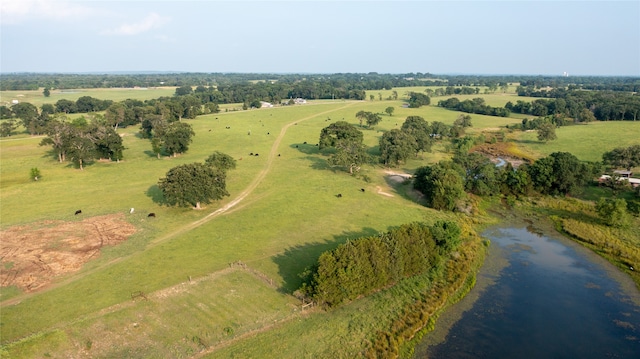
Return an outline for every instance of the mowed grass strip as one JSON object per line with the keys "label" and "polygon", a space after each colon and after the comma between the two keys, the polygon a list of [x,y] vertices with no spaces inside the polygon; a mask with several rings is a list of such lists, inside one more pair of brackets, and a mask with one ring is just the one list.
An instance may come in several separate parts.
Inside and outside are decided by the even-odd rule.
{"label": "mowed grass strip", "polygon": [[[105,310],[99,315],[80,320],[71,327],[56,329],[52,333],[61,332],[68,340],[58,344],[55,357],[71,357],[77,355],[79,349],[89,357],[116,357],[125,353],[142,353],[146,357],[177,357],[194,354],[206,347],[218,345],[252,331],[259,330],[296,315],[299,310],[296,299],[279,292],[261,279],[240,267],[234,267],[215,275],[184,283],[153,293],[146,293],[147,300],[141,297]],[[4,352],[13,358],[29,358],[42,356],[49,351],[51,334],[47,334],[31,340],[29,345],[7,346]]]}

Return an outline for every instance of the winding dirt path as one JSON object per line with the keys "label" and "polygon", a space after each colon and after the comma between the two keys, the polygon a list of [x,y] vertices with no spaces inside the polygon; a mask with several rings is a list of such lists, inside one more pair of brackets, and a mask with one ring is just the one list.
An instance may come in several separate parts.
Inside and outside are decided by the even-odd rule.
{"label": "winding dirt path", "polygon": [[[250,184],[231,201],[220,208],[200,219],[150,241],[145,249],[146,250],[166,241],[188,232],[207,223],[217,217],[224,214],[231,209],[235,207],[254,191],[265,178],[272,168],[274,159],[277,157],[278,149],[285,136],[288,129],[295,124],[301,122],[347,108],[358,102],[349,102],[343,106],[333,109],[317,113],[311,115],[291,122],[283,126],[279,134],[276,138],[267,157],[267,161],[265,166],[258,174]],[[118,263],[135,255],[141,252],[137,252],[122,257],[116,258],[95,268],[88,271],[73,275],[64,280],[41,289],[36,292],[26,293],[17,296],[1,302],[0,305],[4,306],[17,304],[26,298],[36,294],[40,294],[49,290],[65,285],[78,279],[103,269],[108,266]]]}

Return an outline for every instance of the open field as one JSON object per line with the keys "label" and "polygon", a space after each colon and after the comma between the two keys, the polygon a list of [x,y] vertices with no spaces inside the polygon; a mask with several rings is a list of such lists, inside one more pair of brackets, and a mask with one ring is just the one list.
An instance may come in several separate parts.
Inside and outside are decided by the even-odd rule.
{"label": "open field", "polygon": [[157,87],[155,88],[111,88],[89,89],[77,89],[51,90],[50,97],[45,97],[42,89],[35,91],[0,91],[0,105],[9,106],[13,100],[17,100],[21,102],[28,102],[40,108],[44,104],[54,104],[59,100],[64,99],[76,102],[78,98],[85,96],[89,96],[103,100],[122,101],[128,99],[146,100],[153,99],[165,96],[173,96],[175,92],[175,87]]}
{"label": "open field", "polygon": [[620,121],[612,121],[608,122],[594,122],[587,124],[561,127],[556,129],[557,140],[543,143],[537,140],[537,132],[533,131],[525,132],[516,131],[513,133],[519,146],[525,149],[536,157],[543,157],[555,152],[570,152],[583,161],[601,161],[603,153],[618,147],[627,147],[636,144],[640,144],[640,122]]}
{"label": "open field", "polygon": [[[393,116],[382,115],[383,121],[373,129],[363,129],[366,143],[374,154],[381,131],[399,127],[408,115],[451,124],[460,113],[431,106],[415,109],[402,108],[402,101],[319,101],[300,106],[220,113],[187,120],[197,133],[189,151],[179,157],[156,159],[149,142],[136,136],[137,128],[120,129],[126,149],[121,163],[95,162],[82,171],[55,161],[46,148],[38,146],[41,138],[11,138],[0,141],[0,237],[9,236],[11,227],[53,220],[76,224],[96,216],[119,215],[137,231],[118,246],[106,246],[78,271],[54,276],[50,284],[38,291],[23,291],[16,287],[2,287],[0,355],[18,358],[47,357],[174,357],[195,356],[206,347],[210,356],[242,355],[249,346],[268,357],[282,357],[283,353],[312,357],[352,356],[375,329],[394,319],[383,308],[402,308],[390,290],[352,303],[330,313],[314,309],[301,313],[301,303],[291,294],[301,284],[298,274],[322,253],[352,238],[375,234],[402,223],[450,218],[454,214],[435,211],[416,203],[409,187],[391,179],[381,166],[365,166],[356,178],[330,168],[316,146],[321,128],[338,119],[357,124],[355,113],[362,110],[382,113],[387,106],[396,107]],[[201,162],[217,149],[238,159],[237,168],[228,173],[227,188],[231,196],[198,210],[163,207],[157,182],[169,169],[182,163]],[[517,119],[473,115],[470,133],[521,121]],[[617,145],[632,124],[598,123],[600,135]],[[419,166],[445,158],[447,154],[437,150],[392,170],[399,173],[411,173]],[[43,178],[36,183],[29,180],[29,168],[39,167]],[[142,292],[148,297],[132,299],[131,294]],[[2,261],[3,271],[15,264]],[[148,212],[156,212],[157,218],[146,218]],[[82,215],[74,216],[75,209],[82,209]]]}

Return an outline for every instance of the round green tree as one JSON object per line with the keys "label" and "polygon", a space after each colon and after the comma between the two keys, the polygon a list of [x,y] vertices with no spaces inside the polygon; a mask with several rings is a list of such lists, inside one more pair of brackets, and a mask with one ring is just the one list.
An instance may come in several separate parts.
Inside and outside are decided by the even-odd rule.
{"label": "round green tree", "polygon": [[192,163],[178,166],[171,169],[167,172],[166,177],[159,179],[158,186],[162,192],[167,204],[185,207],[191,206],[195,209],[201,209],[201,203],[209,203],[214,200],[218,200],[230,195],[226,189],[226,175],[224,171],[202,163]]}

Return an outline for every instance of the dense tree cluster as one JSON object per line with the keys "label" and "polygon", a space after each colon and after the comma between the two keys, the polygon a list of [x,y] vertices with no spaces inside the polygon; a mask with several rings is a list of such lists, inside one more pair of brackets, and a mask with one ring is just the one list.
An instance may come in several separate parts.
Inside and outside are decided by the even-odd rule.
{"label": "dense tree cluster", "polygon": [[625,148],[623,147],[616,148],[603,154],[603,163],[607,166],[613,169],[623,168],[630,171],[633,167],[640,167],[640,144],[638,145],[633,145]]}
{"label": "dense tree cluster", "polygon": [[459,152],[450,161],[442,161],[434,165],[421,167],[417,169],[414,175],[414,188],[424,194],[427,206],[441,210],[455,210],[467,192],[482,196],[501,194],[507,196],[521,197],[530,195],[534,191],[544,194],[555,195],[564,195],[572,193],[595,178],[599,177],[602,172],[600,163],[582,162],[570,153],[564,152],[556,152],[529,165],[525,164],[516,169],[508,164],[502,167],[497,167],[486,157],[480,154]]}
{"label": "dense tree cluster", "polygon": [[85,164],[95,159],[107,159],[119,161],[123,158],[124,145],[120,136],[116,133],[115,129],[105,123],[104,118],[97,116],[89,123],[82,117],[73,121],[69,121],[63,118],[55,119],[48,122],[44,130],[47,137],[42,140],[40,145],[45,146],[51,146],[54,153],[59,162],[72,161],[82,170]]}
{"label": "dense tree cluster", "polygon": [[323,252],[315,266],[305,272],[301,291],[320,305],[335,306],[395,283],[401,279],[429,271],[438,266],[442,258],[455,249],[460,242],[460,228],[455,222],[439,221],[431,226],[418,222],[406,224],[379,235],[351,240],[331,251]]}
{"label": "dense tree cluster", "polygon": [[475,98],[471,100],[460,101],[457,97],[453,97],[446,100],[439,101],[437,106],[457,111],[468,113],[487,115],[492,116],[507,117],[510,115],[510,111],[506,108],[487,106],[483,98]]}
{"label": "dense tree cluster", "polygon": [[[529,87],[518,87],[519,96],[544,97],[531,102],[527,102],[519,100],[514,104],[510,102],[504,106],[512,112],[539,116],[554,115],[570,118],[577,122],[588,122],[594,119],[599,121],[622,120],[637,121],[640,114],[640,96],[636,93],[605,91],[588,91],[560,88],[533,90]],[[591,112],[589,115],[585,110]]]}

